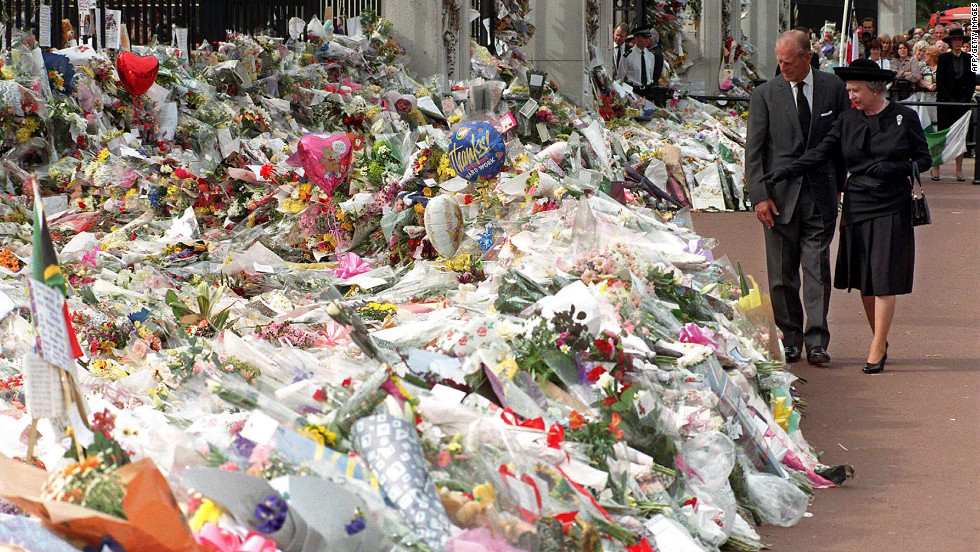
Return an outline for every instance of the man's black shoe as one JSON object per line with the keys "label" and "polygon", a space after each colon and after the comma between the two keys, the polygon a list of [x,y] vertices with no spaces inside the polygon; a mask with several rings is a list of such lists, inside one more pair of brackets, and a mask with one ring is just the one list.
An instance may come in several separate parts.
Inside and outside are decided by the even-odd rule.
{"label": "man's black shoe", "polygon": [[816,347],[809,348],[807,352],[807,359],[810,364],[820,365],[829,363],[831,360],[829,355],[824,347],[820,346],[814,346]]}
{"label": "man's black shoe", "polygon": [[784,350],[785,359],[786,363],[793,363],[798,362],[801,358],[801,351],[799,347],[791,346],[786,346]]}

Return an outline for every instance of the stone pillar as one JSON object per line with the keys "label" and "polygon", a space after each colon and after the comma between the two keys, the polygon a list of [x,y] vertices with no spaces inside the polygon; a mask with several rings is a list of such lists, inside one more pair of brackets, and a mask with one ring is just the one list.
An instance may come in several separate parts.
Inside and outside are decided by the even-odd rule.
{"label": "stone pillar", "polygon": [[411,75],[421,78],[436,74],[443,74],[454,80],[461,80],[469,77],[469,26],[463,23],[468,4],[467,0],[384,0],[382,14],[394,23],[394,37],[405,49],[409,58],[407,69]]}
{"label": "stone pillar", "polygon": [[744,31],[750,41],[757,49],[756,58],[756,69],[761,78],[771,78],[774,74],[776,65],[775,44],[780,31],[779,26],[779,2],[766,2],[754,1],[749,4],[748,17],[742,22]]}
{"label": "stone pillar", "polygon": [[879,33],[884,33],[893,36],[900,33],[905,33],[907,30],[915,25],[916,4],[915,0],[879,0],[878,21],[878,25]]}
{"label": "stone pillar", "polygon": [[531,4],[530,21],[537,29],[525,49],[528,59],[538,70],[547,71],[549,80],[554,80],[561,94],[577,105],[582,105],[591,94],[587,94],[587,78],[589,67],[586,38],[586,19],[585,0],[534,0]]}
{"label": "stone pillar", "polygon": [[695,40],[701,56],[689,70],[682,77],[682,88],[685,84],[687,89],[691,93],[713,95],[719,94],[718,76],[721,63],[722,45],[724,38],[722,11],[722,0],[703,0],[700,25]]}

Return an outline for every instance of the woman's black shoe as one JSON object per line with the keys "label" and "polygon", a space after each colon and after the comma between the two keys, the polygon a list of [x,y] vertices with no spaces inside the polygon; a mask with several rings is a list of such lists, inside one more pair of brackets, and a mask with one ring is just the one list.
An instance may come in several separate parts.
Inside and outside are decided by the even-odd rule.
{"label": "woman's black shoe", "polygon": [[884,369],[886,358],[883,356],[881,360],[877,363],[866,363],[862,370],[865,374],[874,374],[882,372]]}

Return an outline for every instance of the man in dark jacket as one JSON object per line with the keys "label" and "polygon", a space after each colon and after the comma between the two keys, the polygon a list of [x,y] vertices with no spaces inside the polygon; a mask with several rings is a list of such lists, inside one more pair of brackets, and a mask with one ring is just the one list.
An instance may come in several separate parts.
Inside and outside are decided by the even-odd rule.
{"label": "man in dark jacket", "polygon": [[[745,161],[747,186],[758,218],[764,227],[769,283],[776,324],[782,332],[787,362],[798,361],[805,344],[808,362],[823,365],[831,360],[827,351],[830,338],[827,320],[831,289],[829,249],[837,216],[838,192],[842,187],[844,172],[842,159],[827,164],[803,177],[778,182],[770,187],[763,180],[763,175],[787,165],[823,139],[839,115],[850,107],[844,83],[834,75],[812,69],[809,62],[812,55],[809,39],[804,33],[794,30],[781,34],[775,46],[782,76],[771,80],[755,89],[750,101]],[[800,299],[802,265],[803,303]]]}

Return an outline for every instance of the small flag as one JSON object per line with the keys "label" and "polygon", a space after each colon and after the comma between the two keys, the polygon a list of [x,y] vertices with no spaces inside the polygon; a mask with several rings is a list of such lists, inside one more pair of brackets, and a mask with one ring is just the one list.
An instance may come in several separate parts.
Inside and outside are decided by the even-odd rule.
{"label": "small flag", "polygon": [[947,129],[931,132],[927,130],[925,134],[932,159],[933,166],[937,167],[954,159],[958,156],[964,154],[966,150],[966,140],[971,114],[968,110],[963,116]]}
{"label": "small flag", "polygon": [[861,28],[856,26],[852,36],[849,47],[849,55],[848,64],[862,57],[862,44],[860,40]]}
{"label": "small flag", "polygon": [[41,356],[53,364],[67,370],[71,369],[73,359],[82,356],[82,352],[71,324],[66,302],[67,292],[66,282],[60,268],[47,223],[43,202],[40,196],[36,180],[32,179],[34,194],[33,245],[32,262],[32,280],[30,288],[33,320],[36,331]]}

